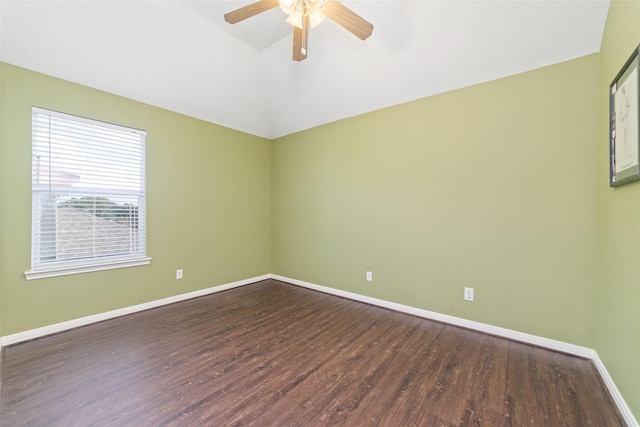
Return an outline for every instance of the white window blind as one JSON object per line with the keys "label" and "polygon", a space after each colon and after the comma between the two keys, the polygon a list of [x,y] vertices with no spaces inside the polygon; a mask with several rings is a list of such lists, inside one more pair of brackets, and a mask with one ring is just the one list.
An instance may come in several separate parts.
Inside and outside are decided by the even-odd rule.
{"label": "white window blind", "polygon": [[25,274],[28,279],[145,264],[150,262],[146,255],[145,186],[145,132],[33,107],[32,112],[32,269]]}

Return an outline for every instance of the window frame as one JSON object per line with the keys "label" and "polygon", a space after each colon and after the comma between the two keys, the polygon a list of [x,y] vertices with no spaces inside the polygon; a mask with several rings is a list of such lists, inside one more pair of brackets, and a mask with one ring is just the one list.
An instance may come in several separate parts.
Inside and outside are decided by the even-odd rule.
{"label": "window frame", "polygon": [[[55,111],[34,106],[32,110],[31,171],[32,175],[31,182],[31,269],[23,274],[29,280],[137,266],[147,265],[151,263],[151,258],[147,256],[146,213],[146,131]],[[47,185],[50,196],[55,197],[65,193],[72,195],[86,194],[86,196],[96,198],[106,194],[112,196],[128,194],[134,195],[143,201],[138,203],[136,213],[138,234],[134,253],[122,255],[98,255],[94,254],[90,257],[79,257],[75,259],[48,261],[43,262],[40,258],[40,250],[44,241],[40,240],[40,218],[36,211],[36,197],[46,196],[46,192],[42,190],[42,184],[36,183],[36,177],[39,173],[34,170],[37,164],[35,134],[37,115],[44,115],[55,118],[71,121],[76,125],[86,125],[112,131],[131,133],[138,135],[140,139],[140,159],[141,164],[140,179],[140,189],[136,191],[128,190],[124,188],[115,188],[107,190],[98,186],[94,187],[74,188],[67,187],[59,188],[55,185],[51,185],[49,172],[49,180]],[[57,247],[55,257],[59,256]],[[94,238],[96,230],[92,229]],[[78,161],[82,161],[81,156]]]}

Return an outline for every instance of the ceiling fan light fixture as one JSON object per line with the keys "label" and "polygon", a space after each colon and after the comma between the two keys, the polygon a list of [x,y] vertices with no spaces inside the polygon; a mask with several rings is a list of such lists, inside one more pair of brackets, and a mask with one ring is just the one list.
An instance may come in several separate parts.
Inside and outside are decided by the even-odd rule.
{"label": "ceiling fan light fixture", "polygon": [[309,15],[311,28],[313,28],[323,22],[326,17],[322,12],[310,12]]}
{"label": "ceiling fan light fixture", "polygon": [[298,0],[279,0],[279,4],[281,8],[285,14],[289,15],[295,11],[297,6]]}
{"label": "ceiling fan light fixture", "polygon": [[280,7],[288,16],[286,22],[298,28],[302,28],[302,18],[304,15],[308,15],[310,19],[310,26],[313,28],[323,22],[326,16],[322,12],[324,5],[327,0],[279,0]]}
{"label": "ceiling fan light fixture", "polygon": [[304,2],[306,9],[309,13],[309,14],[321,12],[325,3],[325,0],[304,0]]}
{"label": "ceiling fan light fixture", "polygon": [[296,9],[287,17],[286,22],[298,28],[302,29],[302,25],[303,13],[300,9]]}

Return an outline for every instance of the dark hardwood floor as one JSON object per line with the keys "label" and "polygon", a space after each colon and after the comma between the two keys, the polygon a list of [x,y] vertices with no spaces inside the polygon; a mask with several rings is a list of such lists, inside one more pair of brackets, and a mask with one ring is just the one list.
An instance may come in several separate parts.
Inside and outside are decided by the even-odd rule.
{"label": "dark hardwood floor", "polygon": [[624,424],[590,360],[586,360],[269,280],[235,289],[98,323],[5,348],[1,374],[2,384],[0,408],[2,426],[334,426],[619,426]]}

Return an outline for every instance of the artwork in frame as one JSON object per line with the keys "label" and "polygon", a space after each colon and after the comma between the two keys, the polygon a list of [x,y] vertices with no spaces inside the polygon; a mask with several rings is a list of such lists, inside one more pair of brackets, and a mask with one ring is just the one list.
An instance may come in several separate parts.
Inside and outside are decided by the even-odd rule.
{"label": "artwork in frame", "polygon": [[639,58],[640,45],[638,45],[611,84],[609,93],[610,115],[609,125],[610,149],[610,187],[616,187],[636,181],[640,181],[640,76]]}

